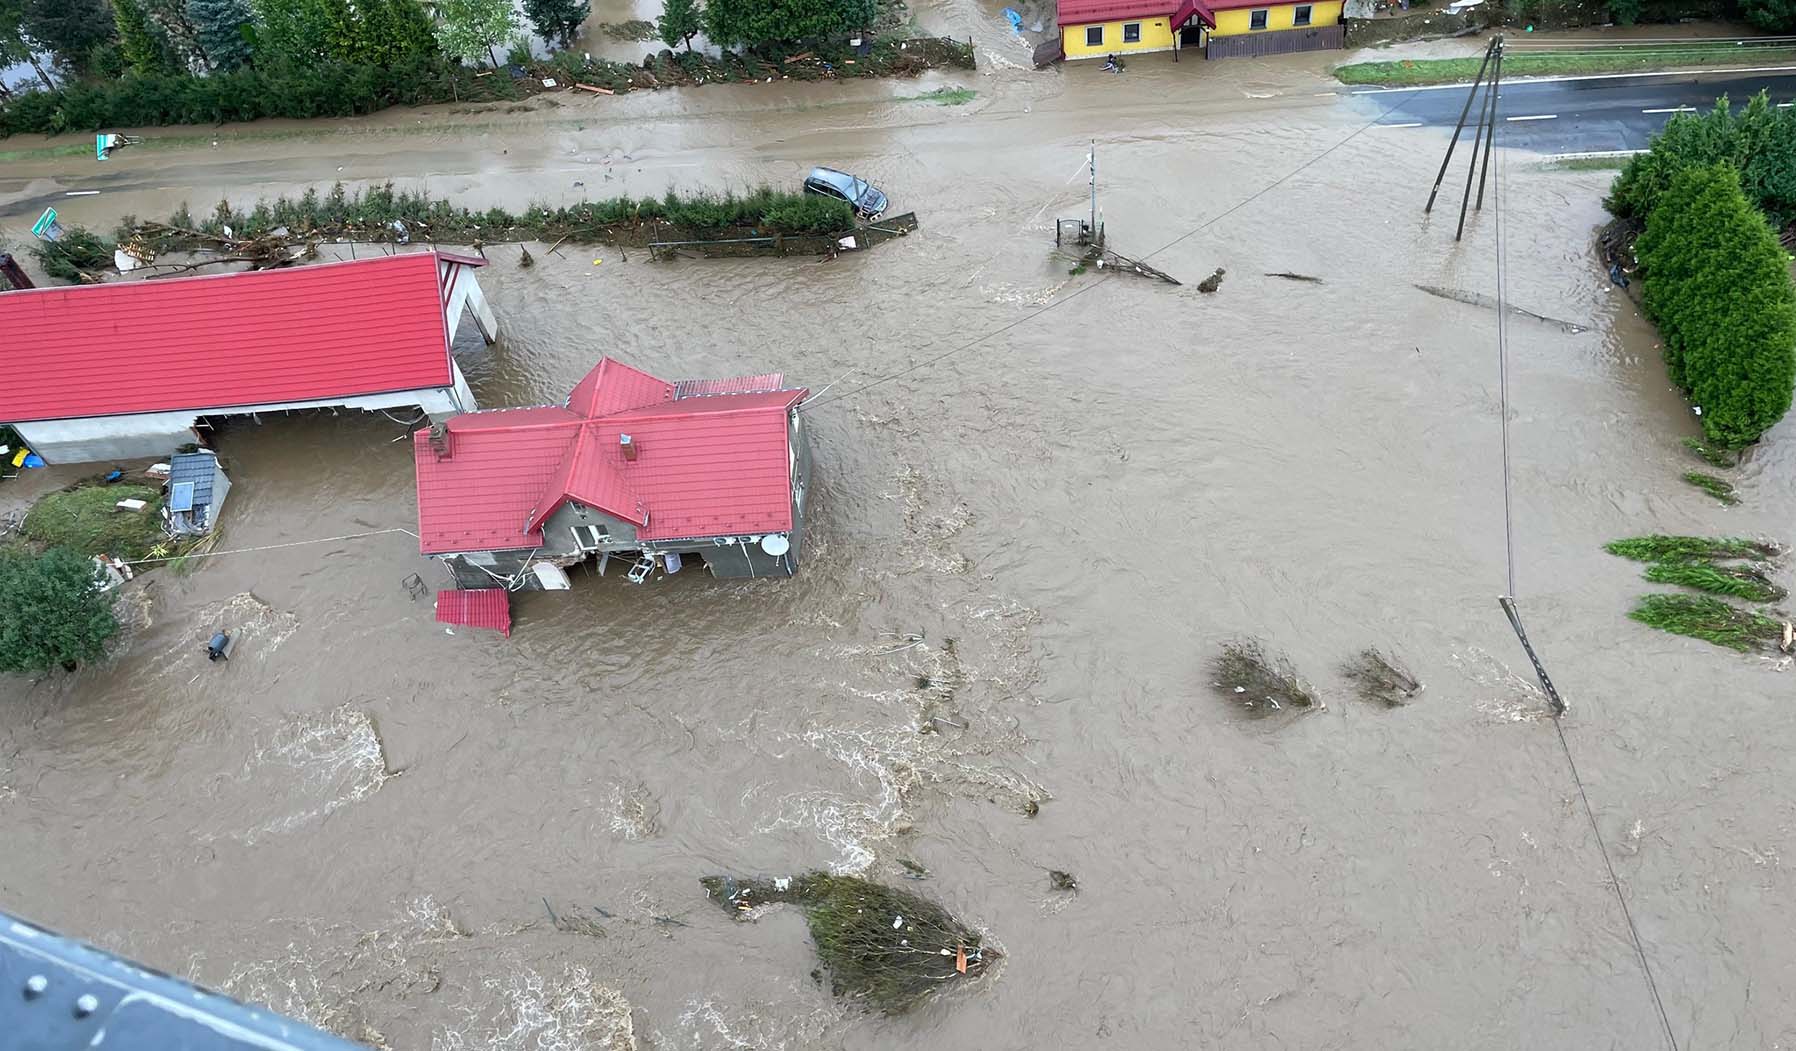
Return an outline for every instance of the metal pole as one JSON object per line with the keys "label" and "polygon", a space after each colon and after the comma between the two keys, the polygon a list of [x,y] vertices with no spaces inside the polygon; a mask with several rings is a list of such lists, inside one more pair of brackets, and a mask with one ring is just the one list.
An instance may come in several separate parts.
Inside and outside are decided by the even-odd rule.
{"label": "metal pole", "polygon": [[1097,235],[1095,173],[1095,140],[1091,140],[1090,152],[1088,156],[1090,195],[1090,220],[1089,231],[1091,238],[1095,239]]}
{"label": "metal pole", "polygon": [[1466,102],[1458,119],[1453,137],[1450,143],[1425,207],[1425,213],[1430,213],[1450,162],[1472,103],[1496,47],[1495,40],[1486,50],[1483,62],[1467,96]]}
{"label": "metal pole", "polygon": [[1484,161],[1480,176],[1476,209],[1481,210],[1485,192],[1485,186],[1489,173],[1491,156],[1499,114],[1498,107],[1500,97],[1501,67],[1503,59],[1503,39],[1500,35],[1495,41],[1497,49],[1489,90],[1491,94],[1490,113],[1491,132],[1486,141]]}
{"label": "metal pole", "polygon": [[1485,144],[1487,127],[1490,139],[1494,139],[1495,127],[1490,123],[1494,118],[1494,106],[1496,98],[1493,65],[1493,78],[1485,85],[1485,98],[1479,105],[1479,119],[1471,154],[1455,238],[1458,242],[1462,237],[1474,179],[1477,174],[1480,157],[1480,146]]}

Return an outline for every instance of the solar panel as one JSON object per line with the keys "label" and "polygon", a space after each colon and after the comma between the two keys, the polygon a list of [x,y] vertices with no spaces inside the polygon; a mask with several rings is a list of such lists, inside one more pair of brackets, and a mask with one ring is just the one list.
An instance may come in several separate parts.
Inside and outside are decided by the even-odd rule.
{"label": "solar panel", "polygon": [[168,506],[170,511],[180,512],[191,511],[194,505],[194,498],[195,482],[176,482],[171,487],[171,492]]}

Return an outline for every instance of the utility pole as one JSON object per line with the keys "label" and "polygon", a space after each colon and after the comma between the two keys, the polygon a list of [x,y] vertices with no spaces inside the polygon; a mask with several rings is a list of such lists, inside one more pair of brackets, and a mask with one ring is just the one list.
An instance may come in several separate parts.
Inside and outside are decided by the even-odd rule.
{"label": "utility pole", "polygon": [[[1504,38],[1500,35],[1493,38],[1487,48],[1478,72],[1470,88],[1424,210],[1430,214],[1471,110],[1481,88],[1488,91],[1480,108],[1477,128],[1478,138],[1482,139],[1488,122],[1493,139],[1496,119],[1497,87],[1495,76],[1487,82],[1486,75],[1493,67],[1500,70]],[[1473,170],[1477,167],[1480,142],[1475,140],[1472,156]],[[1490,150],[1485,147],[1485,168],[1488,169]],[[1463,220],[1465,207],[1462,203],[1460,234],[1463,234]],[[1468,171],[1468,200],[1471,175]]]}
{"label": "utility pole", "polygon": [[1090,211],[1089,230],[1093,243],[1098,243],[1095,168],[1095,140],[1091,140],[1090,149],[1088,156],[1090,199]]}

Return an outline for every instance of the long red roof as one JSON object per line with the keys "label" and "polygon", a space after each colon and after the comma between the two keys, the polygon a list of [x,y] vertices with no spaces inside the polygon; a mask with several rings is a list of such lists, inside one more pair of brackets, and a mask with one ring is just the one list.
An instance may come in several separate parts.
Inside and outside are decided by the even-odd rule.
{"label": "long red roof", "polygon": [[1064,26],[1153,17],[1170,17],[1179,5],[1178,0],[1060,0],[1057,13],[1057,25]]}
{"label": "long red roof", "polygon": [[445,387],[453,383],[451,351],[435,253],[426,252],[284,269],[10,292],[0,296],[0,345],[6,349],[6,374],[0,384],[0,423],[166,411],[219,409]]}
{"label": "long red roof", "polygon": [[[683,390],[734,391],[675,398],[676,386],[606,357],[575,387],[569,406],[499,410],[455,416],[445,424],[448,455],[440,458],[425,428],[414,435],[421,551],[430,554],[541,547],[543,523],[566,501],[573,500],[637,525],[640,539],[662,540],[787,531],[792,527],[787,415],[808,391],[782,388],[779,375],[679,386]],[[638,452],[636,460],[624,459],[619,438],[627,433]]]}

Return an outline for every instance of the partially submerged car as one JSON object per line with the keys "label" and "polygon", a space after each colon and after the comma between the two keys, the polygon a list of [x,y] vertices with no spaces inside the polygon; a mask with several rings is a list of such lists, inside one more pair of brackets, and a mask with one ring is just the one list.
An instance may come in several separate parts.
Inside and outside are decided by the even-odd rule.
{"label": "partially submerged car", "polygon": [[846,201],[852,205],[857,215],[869,221],[877,219],[888,207],[888,198],[884,193],[855,176],[828,167],[815,167],[803,182],[803,191]]}

